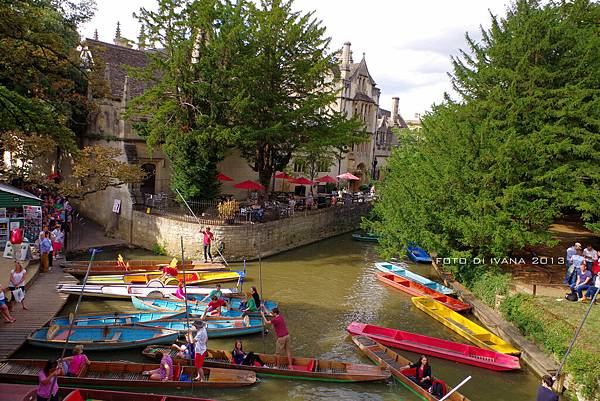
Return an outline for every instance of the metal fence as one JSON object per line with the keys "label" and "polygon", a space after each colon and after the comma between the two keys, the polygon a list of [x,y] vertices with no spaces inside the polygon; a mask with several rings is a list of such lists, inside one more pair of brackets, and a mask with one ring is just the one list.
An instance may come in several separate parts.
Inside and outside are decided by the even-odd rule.
{"label": "metal fence", "polygon": [[[263,223],[317,212],[320,209],[332,207],[343,208],[359,203],[369,202],[371,200],[368,196],[361,194],[346,194],[333,206],[330,195],[315,197],[313,208],[309,209],[306,206],[306,199],[302,198],[296,200],[295,205],[291,206],[288,200],[279,200],[275,199],[263,202],[260,207],[248,201],[239,202],[239,210],[225,216],[219,213],[219,205],[226,200],[200,201],[188,201],[189,206],[202,224],[213,225],[235,225],[257,223]],[[189,211],[183,202],[178,202],[175,198],[162,194],[144,194],[143,203],[134,204],[134,209],[150,214],[160,215],[189,222],[196,222],[195,218]]]}

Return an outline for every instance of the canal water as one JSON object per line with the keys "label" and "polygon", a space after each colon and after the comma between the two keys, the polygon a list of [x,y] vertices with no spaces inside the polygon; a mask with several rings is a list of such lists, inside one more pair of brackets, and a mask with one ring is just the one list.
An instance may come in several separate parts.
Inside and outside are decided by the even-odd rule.
{"label": "canal water", "polygon": [[[247,263],[248,280],[244,285],[247,290],[251,284],[260,288],[259,274],[262,270],[262,290],[265,298],[277,301],[291,333],[293,355],[369,363],[348,337],[346,327],[352,321],[364,322],[461,342],[466,341],[413,306],[410,296],[379,283],[375,276],[374,262],[378,261],[375,246],[352,241],[350,235],[343,235],[265,259],[260,270],[258,262]],[[234,401],[290,401],[294,400],[327,401],[342,400],[367,401],[420,400],[397,382],[342,384],[268,378],[261,378],[260,383],[246,389],[194,390],[194,396]],[[430,358],[433,373],[452,386],[471,374],[472,378],[460,391],[471,400],[528,401],[535,399],[536,389],[539,382],[536,376],[525,368],[517,372],[495,372],[436,358]],[[80,313],[108,313],[114,311],[134,310],[129,302],[112,300],[86,299],[80,307]],[[271,353],[275,350],[273,332],[264,336],[256,335],[243,338],[245,350]],[[124,351],[117,353],[87,353],[93,359],[145,361],[138,351]],[[51,351],[27,346],[16,356],[40,358],[57,356]],[[208,346],[214,349],[231,349],[234,339],[210,339]],[[126,258],[152,257],[145,251],[122,250]],[[434,278],[430,266],[410,265],[417,273]],[[115,259],[115,253],[100,253],[100,259]],[[419,356],[403,351],[398,351],[413,361]],[[67,313],[75,307],[72,299],[63,312]],[[190,391],[177,393],[190,395]],[[242,266],[231,266],[237,270]]]}

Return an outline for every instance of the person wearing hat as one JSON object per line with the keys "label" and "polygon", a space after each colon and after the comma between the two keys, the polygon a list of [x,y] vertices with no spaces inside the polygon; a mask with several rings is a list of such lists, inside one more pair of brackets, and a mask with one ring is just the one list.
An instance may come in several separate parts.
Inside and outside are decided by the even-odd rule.
{"label": "person wearing hat", "polygon": [[197,330],[195,337],[193,339],[194,349],[195,353],[194,358],[194,366],[197,371],[197,375],[194,380],[204,381],[205,379],[203,371],[203,366],[206,352],[207,348],[207,344],[208,336],[206,328],[206,324],[203,320],[198,320],[193,323],[193,325]]}
{"label": "person wearing hat", "polygon": [[542,378],[541,384],[538,388],[537,396],[535,401],[559,401],[559,396],[551,389],[554,383],[554,379],[548,375],[544,375]]}

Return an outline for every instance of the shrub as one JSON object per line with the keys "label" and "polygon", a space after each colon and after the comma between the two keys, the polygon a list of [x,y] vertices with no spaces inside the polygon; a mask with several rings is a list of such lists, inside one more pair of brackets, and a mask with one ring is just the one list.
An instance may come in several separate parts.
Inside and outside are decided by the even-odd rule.
{"label": "shrub", "polygon": [[151,250],[155,255],[166,256],[167,256],[166,244],[162,245],[158,243],[154,243]]}

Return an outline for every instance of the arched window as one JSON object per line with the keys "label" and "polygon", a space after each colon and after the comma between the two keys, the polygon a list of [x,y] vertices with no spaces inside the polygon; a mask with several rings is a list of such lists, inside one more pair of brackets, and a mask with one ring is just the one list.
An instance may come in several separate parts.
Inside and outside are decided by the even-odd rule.
{"label": "arched window", "polygon": [[156,182],[156,168],[155,164],[149,163],[141,165],[141,169],[147,174],[141,185],[140,190],[141,194],[156,194],[156,187],[155,189]]}

